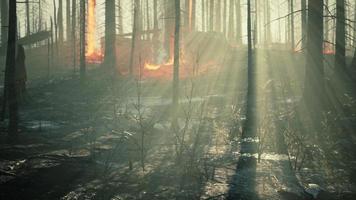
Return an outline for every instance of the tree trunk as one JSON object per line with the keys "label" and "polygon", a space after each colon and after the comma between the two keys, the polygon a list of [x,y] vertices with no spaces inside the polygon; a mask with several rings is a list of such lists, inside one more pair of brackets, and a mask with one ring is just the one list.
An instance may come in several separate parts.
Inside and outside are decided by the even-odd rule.
{"label": "tree trunk", "polygon": [[271,23],[270,6],[270,0],[267,0],[266,3],[266,25],[267,23],[266,28],[266,43],[269,44],[270,44],[272,39],[271,38],[271,26],[270,22]]}
{"label": "tree trunk", "polygon": [[202,12],[202,30],[204,33],[205,29],[205,24],[206,22],[205,21],[206,17],[205,19],[206,14],[205,9],[205,0],[201,0]]}
{"label": "tree trunk", "polygon": [[87,1],[80,1],[80,19],[81,23],[80,30],[80,78],[83,80],[85,78],[86,68],[86,59],[85,55],[86,49],[86,4],[85,2]]}
{"label": "tree trunk", "polygon": [[214,6],[215,2],[214,0],[210,0],[210,4],[209,6],[210,10],[209,15],[210,20],[209,23],[210,21],[209,27],[209,31],[214,31]]}
{"label": "tree trunk", "polygon": [[340,81],[345,78],[346,72],[346,58],[345,54],[346,52],[345,47],[346,41],[345,37],[346,33],[345,28],[345,0],[337,0],[336,3],[336,43],[335,48],[336,46],[335,53],[335,67],[336,73]]}
{"label": "tree trunk", "polygon": [[30,26],[30,7],[29,9],[30,4],[29,0],[26,0],[25,4],[26,18],[26,34],[27,36],[30,35],[31,31]]}
{"label": "tree trunk", "polygon": [[63,42],[64,35],[63,24],[63,2],[62,0],[58,0],[59,5],[58,6],[58,32],[59,30],[58,36],[59,42]]}
{"label": "tree trunk", "polygon": [[173,81],[173,85],[172,106],[173,115],[172,123],[172,127],[176,129],[177,123],[177,115],[179,103],[179,69],[180,49],[180,45],[179,47],[180,39],[180,0],[175,0],[175,21],[174,42],[174,64]]}
{"label": "tree trunk", "polygon": [[[234,33],[234,0],[230,0],[229,9],[229,22],[228,33],[228,37],[229,39],[233,39]],[[237,27],[236,27],[236,29],[239,29]],[[236,6],[238,6],[237,4]],[[235,30],[237,31],[239,30],[237,30]]]}
{"label": "tree trunk", "polygon": [[131,44],[130,62],[129,65],[129,73],[132,77],[133,73],[134,57],[137,39],[137,34],[139,27],[139,19],[140,2],[139,0],[135,0],[134,3],[134,8],[133,25],[132,35]]}
{"label": "tree trunk", "polygon": [[301,21],[302,37],[302,50],[305,51],[307,44],[307,6],[306,1],[308,0],[301,0]]}
{"label": "tree trunk", "polygon": [[227,31],[227,0],[224,0],[223,5],[224,6],[223,9],[223,31],[225,37],[227,33],[226,29]]}
{"label": "tree trunk", "polygon": [[220,32],[221,32],[221,1],[217,1],[216,4],[216,15],[215,22],[216,26],[215,31]]}
{"label": "tree trunk", "polygon": [[67,26],[66,33],[67,41],[70,41],[71,35],[72,34],[71,31],[71,27],[70,12],[70,0],[66,0],[66,28]]}
{"label": "tree trunk", "polygon": [[291,20],[290,24],[291,22],[291,28],[290,26],[291,32],[291,48],[292,52],[294,52],[295,46],[295,37],[294,30],[295,32],[294,27],[294,0],[290,0],[290,6],[291,14],[290,18]]}
{"label": "tree trunk", "polygon": [[[241,2],[242,1],[238,0],[236,2],[236,19],[237,17],[236,22],[236,36],[237,44],[242,44],[242,23],[241,6]],[[233,8],[233,5],[230,7]]]}
{"label": "tree trunk", "polygon": [[323,51],[323,0],[309,0],[308,9],[308,19],[307,38],[306,61],[306,68],[304,92],[303,96],[306,107],[310,112],[310,116],[314,126],[315,130],[320,130],[321,124],[322,111],[325,104],[324,101],[325,89],[324,78]]}
{"label": "tree trunk", "polygon": [[8,0],[2,0],[0,1],[1,11],[1,44],[0,55],[2,55],[6,53],[7,41],[7,35],[8,29],[6,28],[8,25]]}
{"label": "tree trunk", "polygon": [[17,15],[16,6],[17,8],[16,1],[11,0],[9,3],[9,16],[8,37],[6,61],[5,78],[5,93],[9,93],[3,97],[8,99],[7,101],[9,104],[9,128],[8,126],[9,134],[12,135],[17,134],[18,120],[18,109],[16,89],[15,69],[16,65],[16,44],[17,30],[16,32],[17,26]]}
{"label": "tree trunk", "polygon": [[76,15],[76,0],[72,0],[72,20],[71,24],[72,26],[71,31],[72,37],[71,37],[73,57],[73,70],[75,74],[75,72],[77,59],[76,44]]}
{"label": "tree trunk", "polygon": [[251,0],[247,0],[247,34],[248,56],[248,81],[247,102],[247,106],[246,119],[247,117],[246,126],[244,132],[244,137],[249,137],[249,134],[253,134],[252,128],[254,128],[255,112],[254,113],[255,105],[255,80],[253,59],[252,40],[252,22],[251,17],[252,19],[251,12]]}
{"label": "tree trunk", "polygon": [[116,40],[115,42],[116,32],[116,25],[115,18],[116,20],[115,13],[115,0],[106,0],[105,3],[105,53],[104,62],[105,66],[112,68],[116,67],[116,50],[115,46]]}
{"label": "tree trunk", "polygon": [[[123,13],[122,4],[122,0],[120,0],[118,1],[119,11],[118,15],[119,23],[118,21],[119,25],[119,34],[123,34],[124,33],[124,29],[122,28],[124,28],[123,23],[123,16],[122,11]],[[158,0],[154,0],[156,1]]]}

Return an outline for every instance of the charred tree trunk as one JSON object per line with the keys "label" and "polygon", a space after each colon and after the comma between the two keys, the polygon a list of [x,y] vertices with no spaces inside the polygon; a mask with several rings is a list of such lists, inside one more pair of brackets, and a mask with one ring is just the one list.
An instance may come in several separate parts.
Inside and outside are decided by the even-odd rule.
{"label": "charred tree trunk", "polygon": [[7,43],[8,21],[8,0],[2,0],[0,1],[1,11],[1,45],[0,54],[5,54],[6,52]]}
{"label": "charred tree trunk", "polygon": [[[150,19],[149,4],[149,0],[146,0],[146,26],[147,26],[146,30],[150,30],[150,25],[151,27],[150,23]],[[148,32],[146,35],[148,39],[150,39],[150,35]]]}
{"label": "charred tree trunk", "polygon": [[335,61],[335,67],[336,73],[340,81],[345,78],[346,78],[346,51],[345,44],[346,46],[346,41],[345,34],[346,36],[345,23],[345,0],[337,0],[336,3],[336,32]]}
{"label": "charred tree trunk", "polygon": [[136,47],[137,37],[137,33],[140,26],[139,25],[139,19],[140,6],[140,2],[139,0],[135,0],[134,3],[134,8],[133,25],[132,35],[131,44],[130,62],[129,65],[129,73],[132,77],[133,73],[134,57]]}
{"label": "charred tree trunk", "polygon": [[67,41],[71,41],[70,40],[72,34],[71,31],[71,21],[70,16],[71,18],[70,14],[71,16],[70,11],[71,13],[70,6],[70,0],[66,0],[66,28],[67,26],[66,33]]}
{"label": "charred tree trunk", "polygon": [[302,37],[302,48],[304,52],[305,50],[307,45],[306,41],[307,43],[307,6],[306,1],[308,0],[301,0],[301,21]]}
{"label": "charred tree trunk", "polygon": [[205,0],[201,0],[202,14],[202,29],[203,33],[205,31],[206,17],[205,19],[206,14],[205,9]]}
{"label": "charred tree trunk", "polygon": [[[234,0],[230,0],[229,9],[229,22],[228,33],[228,37],[229,39],[233,39],[234,33]],[[237,4],[236,6],[238,6]]]}
{"label": "charred tree trunk", "polygon": [[295,47],[295,35],[294,30],[295,32],[294,27],[294,0],[290,0],[290,6],[291,14],[290,19],[291,23],[290,21],[291,28],[290,26],[291,32],[291,50],[294,51]]}
{"label": "charred tree trunk", "polygon": [[252,129],[254,128],[255,114],[254,115],[255,103],[255,73],[253,61],[252,39],[252,27],[251,4],[251,0],[247,0],[247,34],[248,56],[248,83],[247,100],[247,104],[246,119],[247,117],[246,126],[243,135],[243,137],[250,137],[254,132]]}
{"label": "charred tree trunk", "polygon": [[214,6],[215,2],[214,0],[210,0],[209,9],[210,7],[209,16],[210,20],[209,23],[210,21],[209,26],[209,31],[214,31]]}
{"label": "charred tree trunk", "polygon": [[[236,22],[236,36],[237,44],[242,44],[242,22],[241,24],[242,20],[241,9],[241,4],[240,0],[237,0],[236,3],[236,19],[237,17]],[[232,10],[233,9],[233,5],[231,5]]]}
{"label": "charred tree trunk", "polygon": [[8,37],[6,61],[5,78],[5,93],[4,98],[6,98],[9,105],[9,122],[8,133],[11,135],[17,134],[18,126],[18,106],[16,90],[15,68],[16,66],[16,52],[17,24],[17,20],[16,1],[11,0],[9,3],[9,10]]}
{"label": "charred tree trunk", "polygon": [[115,18],[116,20],[115,13],[115,0],[106,0],[105,3],[105,53],[104,62],[105,66],[112,68],[116,67],[116,50],[115,46],[116,40],[115,42],[116,32],[116,25]]}
{"label": "charred tree trunk", "polygon": [[216,13],[215,24],[216,26],[215,31],[220,32],[221,32],[221,1],[217,1],[216,4]]}
{"label": "charred tree trunk", "polygon": [[73,60],[73,70],[75,74],[76,69],[77,55],[76,48],[77,50],[76,41],[77,43],[76,36],[76,16],[77,18],[76,11],[76,0],[72,0],[72,19],[71,26],[72,24],[71,33],[72,35],[71,40],[72,44]]}
{"label": "charred tree trunk", "polygon": [[27,36],[30,35],[31,31],[30,20],[30,7],[29,9],[30,4],[29,0],[26,0],[25,4],[26,16],[26,34]]}
{"label": "charred tree trunk", "polygon": [[80,78],[83,80],[85,78],[86,70],[86,55],[85,57],[86,49],[86,5],[85,1],[80,1],[80,19],[81,23],[80,30]]}
{"label": "charred tree trunk", "polygon": [[271,21],[270,8],[271,10],[270,5],[270,0],[267,0],[266,3],[266,25],[267,23],[266,28],[266,43],[269,44],[270,44],[272,39],[271,38],[272,33],[271,32],[271,24],[270,26]]}
{"label": "charred tree trunk", "polygon": [[323,53],[323,0],[309,0],[308,9],[308,19],[307,38],[306,61],[306,67],[305,82],[303,98],[304,98],[304,102],[308,111],[310,111],[310,116],[314,126],[315,130],[320,130],[321,126],[320,122],[321,120],[323,107],[324,103],[325,91],[324,76]]}
{"label": "charred tree trunk", "polygon": [[59,30],[58,36],[59,42],[63,42],[64,35],[63,22],[63,2],[62,0],[58,0],[59,5],[58,6],[58,18],[57,16],[58,24],[58,32]]}
{"label": "charred tree trunk", "polygon": [[176,129],[177,123],[177,117],[179,102],[179,73],[180,45],[179,47],[180,39],[180,0],[175,0],[175,21],[174,42],[174,66],[173,79],[173,83],[172,108],[172,112],[173,110],[172,117],[172,127]]}
{"label": "charred tree trunk", "polygon": [[224,6],[223,9],[223,31],[225,37],[227,33],[226,29],[227,31],[227,0],[224,0],[223,5]]}
{"label": "charred tree trunk", "polygon": [[[118,2],[119,10],[118,17],[119,23],[118,21],[119,25],[119,34],[123,34],[124,33],[123,29],[124,25],[123,27],[123,21],[122,6],[122,0],[119,0]],[[156,1],[158,0],[154,0]]]}

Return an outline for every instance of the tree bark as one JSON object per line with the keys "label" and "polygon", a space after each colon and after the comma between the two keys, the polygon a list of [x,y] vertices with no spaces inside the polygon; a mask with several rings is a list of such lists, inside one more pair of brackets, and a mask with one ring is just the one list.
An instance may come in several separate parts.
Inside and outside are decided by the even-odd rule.
{"label": "tree bark", "polygon": [[8,99],[9,107],[9,128],[8,126],[9,134],[12,135],[17,134],[18,126],[18,109],[16,89],[15,69],[16,65],[16,46],[17,30],[16,32],[17,26],[17,14],[16,7],[17,9],[16,1],[11,0],[9,3],[9,16],[8,37],[6,62],[5,77],[5,93],[9,93],[3,97]]}
{"label": "tree bark", "polygon": [[106,0],[105,3],[105,53],[104,62],[105,66],[112,68],[116,67],[116,50],[115,46],[116,40],[115,41],[116,35],[116,23],[115,18],[116,20],[115,13],[115,0]]}
{"label": "tree bark", "polygon": [[[123,23],[123,17],[122,10],[123,12],[122,5],[122,0],[119,0],[118,3],[119,9],[118,13],[119,11],[118,15],[119,23],[118,21],[119,25],[119,33],[122,34],[124,33],[124,29],[122,28],[124,28]],[[156,1],[158,0],[154,0]]]}
{"label": "tree bark", "polygon": [[336,73],[340,79],[344,79],[346,74],[346,51],[345,44],[346,46],[346,41],[345,34],[346,36],[345,23],[345,0],[337,0],[336,3],[336,32],[335,59],[335,67]]}
{"label": "tree bark", "polygon": [[80,19],[81,23],[80,30],[80,78],[83,80],[85,78],[86,70],[86,59],[85,55],[86,49],[86,3],[84,2],[87,2],[83,0],[81,1],[80,2]]}
{"label": "tree bark", "polygon": [[72,34],[71,31],[71,27],[70,10],[71,12],[70,7],[70,0],[66,0],[66,28],[67,26],[66,33],[67,41],[70,41],[71,35]]}
{"label": "tree bark", "polygon": [[76,0],[72,0],[72,19],[71,26],[72,24],[71,33],[72,35],[71,40],[72,44],[73,60],[73,70],[75,74],[75,72],[77,59],[77,55],[76,48],[77,48],[76,43],[77,42],[76,39],[76,16],[77,18],[76,9]]}
{"label": "tree bark", "polygon": [[226,29],[227,31],[227,0],[224,0],[223,5],[224,6],[223,9],[223,31],[225,37],[227,33]]}
{"label": "tree bark", "polygon": [[255,131],[251,130],[254,128],[255,114],[254,110],[255,108],[255,71],[253,61],[252,39],[252,27],[251,4],[251,0],[247,0],[247,34],[248,56],[248,79],[247,100],[247,104],[246,119],[247,117],[246,126],[243,135],[248,138],[250,134],[254,134]]}
{"label": "tree bark", "polygon": [[202,12],[202,30],[204,33],[205,29],[205,25],[206,23],[205,21],[206,17],[205,19],[206,14],[205,9],[205,0],[201,0]]}
{"label": "tree bark", "polygon": [[30,7],[29,9],[30,4],[29,0],[26,0],[25,4],[26,18],[26,34],[27,36],[30,35],[31,31],[30,20]]}
{"label": "tree bark", "polygon": [[179,103],[179,68],[180,62],[179,64],[180,54],[180,44],[179,46],[180,40],[180,0],[175,0],[175,21],[174,42],[174,64],[173,81],[173,85],[172,106],[173,114],[172,127],[176,129],[177,123],[177,115]]}
{"label": "tree bark", "polygon": [[58,24],[58,29],[59,33],[58,34],[58,38],[60,42],[63,42],[64,38],[63,20],[63,2],[62,0],[58,0],[59,5],[58,6],[58,18],[57,16]]}
{"label": "tree bark", "polygon": [[[228,37],[229,39],[233,39],[234,33],[234,0],[230,0],[229,9],[229,22],[228,33]],[[237,27],[236,27],[236,29],[239,29]],[[237,4],[236,6],[238,6]],[[239,30],[237,30],[235,30],[237,31]]]}
{"label": "tree bark", "polygon": [[291,20],[290,24],[291,22],[291,28],[290,26],[291,32],[291,48],[292,52],[294,51],[295,47],[295,35],[294,30],[295,32],[294,27],[294,0],[290,0],[290,6],[291,14],[290,18]]}
{"label": "tree bark", "polygon": [[[236,2],[236,19],[237,17],[236,22],[236,38],[237,44],[242,44],[242,25],[241,21],[242,23],[241,7],[241,2],[242,1],[238,0]],[[233,10],[233,5],[231,7]]]}
{"label": "tree bark", "polygon": [[216,26],[215,31],[220,32],[221,32],[221,1],[217,1],[216,4],[216,15],[215,22]]}
{"label": "tree bark", "polygon": [[303,96],[306,107],[310,114],[311,119],[316,130],[320,130],[321,124],[322,111],[325,104],[324,101],[325,89],[324,78],[323,51],[323,0],[309,0],[308,9],[308,19],[307,38],[306,61],[306,68],[304,92]]}
{"label": "tree bark", "polygon": [[210,20],[209,23],[210,21],[209,27],[209,31],[214,31],[214,6],[215,2],[214,0],[210,0],[209,9],[210,7],[210,13],[209,11],[210,17],[209,15]]}
{"label": "tree bark", "polygon": [[6,53],[7,41],[8,28],[7,30],[8,23],[8,0],[2,0],[0,1],[1,11],[1,45],[0,54],[4,54]]}
{"label": "tree bark", "polygon": [[139,25],[139,19],[140,2],[139,0],[135,0],[134,3],[134,8],[133,25],[132,35],[131,44],[130,62],[129,65],[129,72],[130,76],[132,76],[134,71],[133,72],[134,58],[135,51],[137,39],[137,33],[140,26]]}
{"label": "tree bark", "polygon": [[302,37],[302,47],[303,51],[305,51],[307,44],[307,13],[307,7],[306,0],[301,0],[301,21]]}

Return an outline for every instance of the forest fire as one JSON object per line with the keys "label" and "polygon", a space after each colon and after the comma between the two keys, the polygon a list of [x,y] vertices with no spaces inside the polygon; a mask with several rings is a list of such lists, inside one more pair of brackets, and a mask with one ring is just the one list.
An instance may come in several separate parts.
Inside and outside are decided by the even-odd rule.
{"label": "forest fire", "polygon": [[94,64],[101,63],[103,59],[103,54],[101,49],[97,47],[96,40],[96,21],[95,14],[96,0],[89,0],[88,6],[87,29],[87,45],[86,58],[86,62]]}

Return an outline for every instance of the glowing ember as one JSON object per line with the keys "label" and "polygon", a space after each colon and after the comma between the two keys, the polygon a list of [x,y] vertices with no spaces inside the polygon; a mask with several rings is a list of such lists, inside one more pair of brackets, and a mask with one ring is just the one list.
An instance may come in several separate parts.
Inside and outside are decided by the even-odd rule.
{"label": "glowing ember", "polygon": [[146,62],[144,66],[145,69],[153,71],[158,70],[162,67],[167,66],[172,66],[174,62],[172,57],[168,62],[161,64],[154,64]]}
{"label": "glowing ember", "polygon": [[98,63],[102,62],[103,58],[103,55],[101,49],[98,49],[96,43],[96,21],[95,14],[96,0],[89,0],[88,4],[88,8],[87,27],[87,44],[86,59],[88,63]]}

